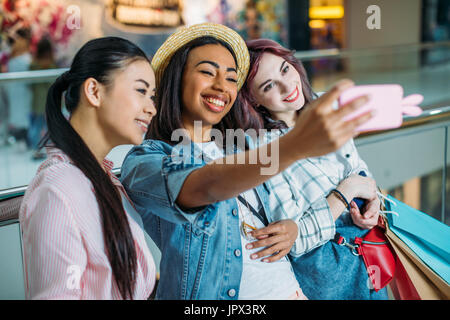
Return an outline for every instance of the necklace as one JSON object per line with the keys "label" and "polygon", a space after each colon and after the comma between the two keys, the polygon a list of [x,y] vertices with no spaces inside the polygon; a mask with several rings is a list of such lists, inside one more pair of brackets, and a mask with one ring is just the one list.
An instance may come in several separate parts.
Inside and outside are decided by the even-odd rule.
{"label": "necklace", "polygon": [[239,215],[241,216],[242,220],[240,227],[240,232],[241,230],[242,235],[246,240],[251,241],[255,240],[256,239],[249,234],[252,231],[256,230],[256,224],[254,220],[253,214],[251,214],[251,211],[245,198],[245,194],[241,194],[245,201],[246,206],[248,210],[248,212],[250,212],[253,225],[248,224],[245,219],[244,213],[242,210],[241,205],[239,200],[237,200],[238,205],[239,209]]}
{"label": "necklace", "polygon": [[[240,202],[242,202],[238,199],[236,199],[239,209],[239,215],[242,221],[240,227],[240,231],[242,235],[247,241],[251,241],[256,240],[255,238],[250,235],[250,232],[256,230],[256,225],[252,212],[246,199],[244,193],[241,194],[241,195],[247,208],[249,213],[250,213],[253,225],[247,223],[244,216],[244,212],[242,210]],[[205,150],[203,147],[204,145],[199,146],[196,144],[197,147],[200,147],[200,151],[206,162],[212,161],[213,159]]]}

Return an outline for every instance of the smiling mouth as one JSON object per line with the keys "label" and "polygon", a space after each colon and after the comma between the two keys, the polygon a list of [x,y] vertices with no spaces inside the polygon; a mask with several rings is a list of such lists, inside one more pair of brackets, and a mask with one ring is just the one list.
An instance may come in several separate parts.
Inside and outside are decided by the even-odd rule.
{"label": "smiling mouth", "polygon": [[135,121],[143,132],[146,133],[148,129],[149,123],[150,122],[143,121],[145,120],[135,119]]}
{"label": "smiling mouth", "polygon": [[299,91],[297,85],[295,89],[288,97],[286,97],[283,101],[290,103],[291,103],[297,100],[299,96]]}
{"label": "smiling mouth", "polygon": [[218,113],[223,111],[225,108],[226,103],[224,100],[220,99],[210,96],[206,96],[202,98],[208,108],[209,109],[214,112]]}

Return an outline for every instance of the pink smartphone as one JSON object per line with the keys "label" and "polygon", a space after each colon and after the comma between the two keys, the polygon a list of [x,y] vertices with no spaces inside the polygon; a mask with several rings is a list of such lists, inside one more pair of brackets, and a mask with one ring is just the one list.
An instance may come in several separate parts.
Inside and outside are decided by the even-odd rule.
{"label": "pink smartphone", "polygon": [[373,118],[368,121],[357,128],[357,132],[383,130],[397,128],[401,126],[403,121],[403,115],[413,116],[417,116],[422,113],[422,109],[418,106],[423,100],[423,96],[419,94],[414,94],[403,98],[403,87],[397,84],[384,84],[380,85],[366,85],[356,86],[348,89],[342,93],[339,99],[339,107],[357,98],[365,95],[369,96],[370,101],[359,109],[345,118],[344,120],[350,120],[370,110],[377,111]]}

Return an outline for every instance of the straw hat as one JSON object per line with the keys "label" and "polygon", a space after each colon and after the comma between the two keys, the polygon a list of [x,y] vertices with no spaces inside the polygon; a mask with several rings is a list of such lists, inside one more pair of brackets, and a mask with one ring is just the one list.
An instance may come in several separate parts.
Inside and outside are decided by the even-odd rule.
{"label": "straw hat", "polygon": [[189,27],[182,27],[166,39],[166,40],[157,51],[152,60],[152,66],[155,72],[156,82],[157,86],[158,86],[164,71],[174,53],[183,46],[193,40],[205,36],[210,36],[223,41],[230,45],[235,54],[237,61],[237,80],[238,90],[242,87],[247,75],[249,67],[249,55],[247,47],[241,36],[233,30],[221,24],[209,23],[204,23],[200,24],[196,24]]}

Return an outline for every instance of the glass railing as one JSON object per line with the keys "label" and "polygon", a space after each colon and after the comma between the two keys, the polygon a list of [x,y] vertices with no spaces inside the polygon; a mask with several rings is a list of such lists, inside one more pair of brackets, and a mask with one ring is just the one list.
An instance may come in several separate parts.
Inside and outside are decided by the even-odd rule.
{"label": "glass railing", "polygon": [[65,69],[51,69],[45,70],[5,73],[0,73],[0,190],[27,185],[44,157],[35,151],[40,138],[45,132],[45,121],[44,117],[46,93],[50,85]]}
{"label": "glass railing", "polygon": [[[447,174],[448,154],[448,125],[450,118],[450,90],[450,41],[437,44],[423,44],[407,46],[346,51],[333,49],[317,51],[297,52],[296,56],[303,61],[315,92],[325,91],[336,81],[343,78],[352,79],[357,84],[394,83],[402,85],[406,94],[421,93],[425,98],[422,106],[426,111],[420,118],[406,118],[402,127],[392,131],[361,135],[356,141],[359,151],[373,173],[380,187],[399,199],[449,224],[450,198],[450,181]],[[42,160],[35,156],[33,150],[28,147],[21,136],[9,131],[10,124],[4,116],[5,105],[2,99],[10,88],[24,85],[30,88],[53,80],[66,69],[47,70],[0,74],[0,200],[22,194],[35,173]],[[121,146],[114,149],[108,156],[116,165],[115,171],[119,172],[124,156],[131,146]],[[21,106],[22,110],[13,110],[22,115],[18,120],[29,121],[30,106]],[[19,104],[15,103],[13,108],[18,108]]]}
{"label": "glass railing", "polygon": [[355,50],[341,50],[333,49],[303,52],[297,52],[295,56],[303,62],[308,73],[314,91],[324,91],[335,82],[343,78],[350,78],[357,84],[369,84],[394,83],[402,85],[406,95],[420,92],[424,97],[423,107],[428,108],[450,105],[450,41],[437,43],[430,43]]}
{"label": "glass railing", "polygon": [[389,194],[411,206],[424,212],[445,223],[450,226],[450,178],[448,173],[450,168],[449,133],[450,121],[450,106],[425,110],[422,116],[415,118],[407,118],[401,128],[383,132],[363,134],[355,140],[358,151],[367,164],[379,186],[385,194]]}

